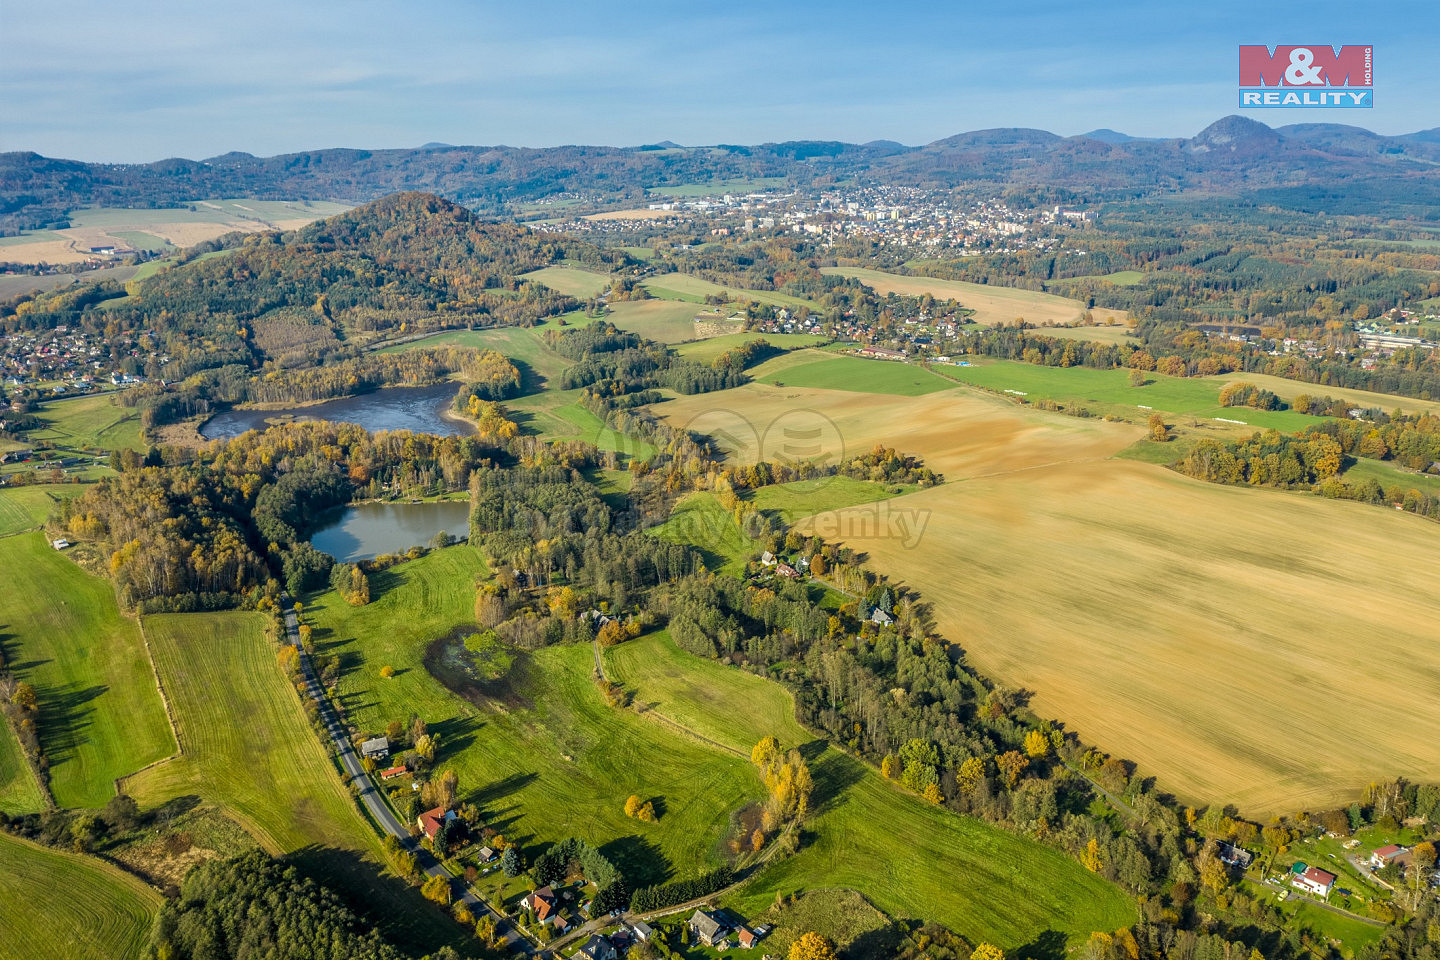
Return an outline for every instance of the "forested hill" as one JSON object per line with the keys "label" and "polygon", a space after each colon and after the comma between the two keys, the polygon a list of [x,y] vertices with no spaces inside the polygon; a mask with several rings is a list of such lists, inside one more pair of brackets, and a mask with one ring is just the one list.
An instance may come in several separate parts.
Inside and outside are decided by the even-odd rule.
{"label": "forested hill", "polygon": [[64,222],[67,211],[94,205],[136,207],[177,205],[208,197],[246,196],[264,199],[327,198],[359,203],[400,190],[430,190],[491,214],[507,212],[507,204],[577,193],[612,201],[638,198],[653,187],[736,178],[781,177],[794,186],[827,182],[835,177],[864,176],[891,184],[948,187],[974,183],[1036,191],[1053,200],[1122,198],[1193,189],[1235,193],[1284,187],[1289,190],[1262,198],[1282,206],[1314,203],[1318,186],[1360,182],[1364,213],[1396,200],[1418,208],[1440,199],[1440,140],[1435,131],[1385,137],[1353,126],[1305,123],[1274,129],[1244,117],[1225,117],[1193,137],[1143,141],[1106,131],[1066,138],[1038,130],[1001,129],[969,132],[915,148],[884,141],[861,144],[808,141],[743,146],[677,147],[669,144],[628,148],[573,146],[536,149],[495,146],[437,146],[388,150],[329,149],[264,158],[236,152],[202,161],[171,159],[145,164],[90,164],[20,152],[0,154],[0,229],[26,229]]}
{"label": "forested hill", "polygon": [[122,287],[110,281],[45,295],[0,311],[0,331],[76,326],[103,334],[109,340],[138,336],[171,361],[145,373],[175,381],[205,368],[229,364],[255,368],[269,361],[285,367],[354,355],[363,344],[383,334],[449,327],[529,324],[575,307],[574,301],[519,275],[565,258],[611,268],[628,262],[626,254],[505,224],[484,223],[466,209],[427,193],[393,195],[293,233],[235,237],[233,246],[211,243],[187,252],[188,261]]}

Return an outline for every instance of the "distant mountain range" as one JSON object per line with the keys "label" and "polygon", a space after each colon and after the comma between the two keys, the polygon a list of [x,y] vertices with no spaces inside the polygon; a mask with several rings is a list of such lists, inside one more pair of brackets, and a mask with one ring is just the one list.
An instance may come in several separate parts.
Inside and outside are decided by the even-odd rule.
{"label": "distant mountain range", "polygon": [[643,198],[649,188],[736,178],[780,177],[797,186],[861,177],[892,184],[942,188],[1020,189],[1037,202],[1098,202],[1196,191],[1247,197],[1284,207],[1434,220],[1440,205],[1440,128],[1399,136],[1384,136],[1350,125],[1308,123],[1273,128],[1245,117],[1229,115],[1187,139],[1134,138],[1107,128],[1068,138],[1039,130],[1009,128],[968,132],[914,148],[885,140],[859,144],[823,141],[683,147],[668,141],[639,147],[567,146],[542,149],[431,143],[418,148],[378,150],[328,149],[263,158],[236,152],[200,161],[174,158],[145,164],[104,164],[48,158],[29,152],[0,153],[0,227],[15,230],[63,222],[67,211],[86,206],[166,206],[210,197],[303,198],[361,202],[402,190],[429,190],[489,213],[503,213],[513,204],[577,192],[613,201]]}

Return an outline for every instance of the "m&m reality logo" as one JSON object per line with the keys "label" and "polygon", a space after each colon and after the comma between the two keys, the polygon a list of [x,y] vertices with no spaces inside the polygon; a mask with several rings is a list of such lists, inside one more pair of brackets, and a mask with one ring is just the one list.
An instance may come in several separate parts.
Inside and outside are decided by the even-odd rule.
{"label": "m&m reality logo", "polygon": [[1373,47],[1369,45],[1344,45],[1337,49],[1327,44],[1306,45],[1279,45],[1273,48],[1263,45],[1240,45],[1239,50],[1239,103],[1241,107],[1373,108]]}

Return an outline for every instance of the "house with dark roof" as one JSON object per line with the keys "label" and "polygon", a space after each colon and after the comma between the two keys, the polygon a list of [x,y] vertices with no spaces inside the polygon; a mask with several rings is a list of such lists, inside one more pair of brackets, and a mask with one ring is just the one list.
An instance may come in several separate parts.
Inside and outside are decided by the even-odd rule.
{"label": "house with dark roof", "polygon": [[361,743],[361,754],[363,758],[378,759],[383,759],[389,756],[389,743],[387,737],[381,736]]}
{"label": "house with dark roof", "polygon": [[697,909],[690,919],[688,924],[693,935],[697,940],[707,946],[713,946],[721,939],[726,928],[713,914]]}
{"label": "house with dark roof", "polygon": [[637,941],[647,942],[653,934],[653,930],[649,925],[642,921],[636,920],[629,925],[632,933]]}
{"label": "house with dark roof", "polygon": [[1241,847],[1226,841],[1219,841],[1217,853],[1220,860],[1227,865],[1242,870],[1247,870],[1253,859],[1253,854]]}
{"label": "house with dark roof", "polygon": [[619,953],[609,939],[600,934],[593,934],[574,956],[585,958],[585,960],[619,960]]}

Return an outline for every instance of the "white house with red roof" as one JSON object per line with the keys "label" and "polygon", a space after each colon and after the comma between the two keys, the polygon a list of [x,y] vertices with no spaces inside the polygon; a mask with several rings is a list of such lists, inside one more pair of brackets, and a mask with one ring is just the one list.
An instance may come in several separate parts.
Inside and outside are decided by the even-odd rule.
{"label": "white house with red roof", "polygon": [[1337,879],[1336,875],[1314,866],[1307,866],[1302,863],[1297,863],[1292,869],[1291,882],[1293,886],[1322,898],[1328,897]]}

